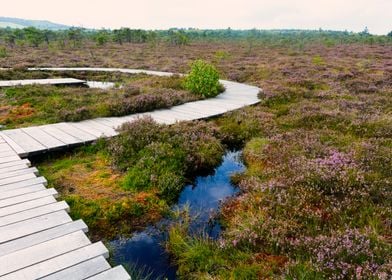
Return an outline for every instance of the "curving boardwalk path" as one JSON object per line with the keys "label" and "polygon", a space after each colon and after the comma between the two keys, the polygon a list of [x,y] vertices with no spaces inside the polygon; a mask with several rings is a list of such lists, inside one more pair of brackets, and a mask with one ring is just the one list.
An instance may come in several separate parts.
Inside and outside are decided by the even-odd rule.
{"label": "curving boardwalk path", "polygon": [[[0,131],[0,279],[47,279],[113,279],[123,280],[131,279],[122,266],[111,268],[107,261],[108,251],[101,242],[92,243],[85,234],[87,227],[82,220],[73,221],[68,214],[69,208],[65,202],[56,200],[57,190],[46,188],[46,180],[38,175],[38,170],[30,166],[30,162],[22,157],[90,142],[102,137],[110,137],[117,134],[115,128],[124,123],[148,115],[160,123],[172,124],[177,121],[201,119],[214,116],[259,102],[258,95],[260,88],[227,81],[221,81],[227,90],[215,98],[207,100],[192,102],[167,109],[121,117],[103,118],[71,123],[62,123]],[[155,75],[171,75],[171,73],[124,69],[86,68],[46,68],[46,70],[105,71],[118,71],[126,73],[145,73]]]}
{"label": "curving boardwalk path", "polygon": [[[198,101],[191,102],[170,108],[120,117],[113,117],[99,118],[77,122],[61,123],[0,131],[0,135],[14,150],[20,157],[25,157],[71,146],[90,142],[102,137],[111,137],[117,134],[115,129],[122,124],[134,120],[143,116],[150,116],[159,123],[166,124],[172,124],[178,121],[186,121],[207,118],[219,115],[246,106],[259,103],[258,94],[261,90],[256,87],[229,81],[221,81],[226,90],[214,98]],[[173,73],[129,69],[105,68],[32,68],[29,70],[74,71],[103,71],[120,72],[133,74],[142,73],[153,75],[168,76]]]}

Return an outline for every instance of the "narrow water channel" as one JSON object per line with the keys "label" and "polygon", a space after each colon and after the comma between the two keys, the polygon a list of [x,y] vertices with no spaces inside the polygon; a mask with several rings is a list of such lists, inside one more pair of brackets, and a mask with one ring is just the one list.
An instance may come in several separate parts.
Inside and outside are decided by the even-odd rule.
{"label": "narrow water channel", "polygon": [[[191,231],[204,231],[214,238],[218,237],[220,232],[220,227],[218,223],[211,223],[211,215],[219,209],[220,202],[225,199],[236,194],[237,190],[230,180],[230,176],[234,173],[241,172],[245,169],[240,157],[241,152],[227,152],[224,156],[221,165],[216,168],[213,175],[197,177],[194,184],[186,186],[182,191],[180,195],[177,204],[172,207],[177,208],[189,207],[191,217],[198,216],[191,225]],[[134,266],[141,267],[150,272],[151,279],[176,279],[176,268],[170,261],[169,255],[161,245],[165,241],[167,234],[161,225],[170,224],[170,220],[164,219],[155,225],[149,227],[144,231],[135,233],[131,238],[123,239],[117,239],[110,242],[113,252],[114,261],[125,266]]]}

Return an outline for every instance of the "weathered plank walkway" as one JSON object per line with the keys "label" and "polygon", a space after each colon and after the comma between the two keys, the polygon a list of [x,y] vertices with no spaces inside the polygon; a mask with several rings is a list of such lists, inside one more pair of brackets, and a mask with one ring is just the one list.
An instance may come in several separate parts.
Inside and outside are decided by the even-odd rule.
{"label": "weathered plank walkway", "polygon": [[[115,128],[124,123],[148,115],[160,123],[171,124],[177,121],[202,119],[222,114],[226,112],[259,102],[258,95],[260,89],[255,87],[226,81],[221,81],[227,90],[215,98],[207,100],[193,102],[170,108],[146,113],[114,118],[100,118],[74,123],[62,123],[10,130],[0,131],[0,280],[11,279],[21,280],[28,279],[130,279],[127,273],[122,266],[111,268],[107,261],[108,251],[100,241],[92,244],[85,234],[87,227],[82,220],[73,221],[68,214],[69,206],[64,202],[58,202],[55,198],[57,194],[56,190],[46,188],[46,180],[38,175],[38,170],[30,165],[29,160],[20,158],[30,155],[90,142],[100,137],[110,137],[117,134]],[[123,69],[104,69],[74,68],[69,70],[100,71],[119,71],[127,73],[144,73],[156,75],[171,75],[170,73]],[[59,68],[56,70],[68,70]]]}
{"label": "weathered plank walkway", "polygon": [[55,279],[114,279],[125,280],[130,278],[122,266],[111,268],[106,259],[109,252],[101,242],[91,243],[85,234],[87,227],[82,220],[73,221],[68,214],[69,207],[65,201],[58,202],[55,198],[57,194],[56,189],[46,189],[46,179],[39,176],[36,168],[30,167],[30,162],[26,159],[21,159],[10,145],[0,136],[0,280]]}
{"label": "weathered plank walkway", "polygon": [[[168,124],[172,124],[178,121],[194,120],[212,117],[246,106],[254,104],[259,102],[258,94],[261,90],[256,87],[229,81],[220,81],[227,89],[215,98],[192,102],[166,109],[120,117],[99,118],[78,122],[61,123],[0,131],[0,135],[14,150],[19,156],[24,157],[49,151],[68,147],[74,145],[87,143],[102,137],[111,137],[117,134],[115,129],[122,124],[144,116],[150,116],[159,123]],[[172,75],[172,73],[129,69],[103,68],[39,68],[43,70],[62,71],[72,70],[77,71],[116,71],[133,74],[142,73],[164,76]]]}
{"label": "weathered plank walkway", "polygon": [[0,87],[10,87],[16,86],[37,85],[76,85],[85,84],[86,81],[81,80],[72,78],[61,78],[57,79],[41,79],[21,80],[8,80],[0,81]]}

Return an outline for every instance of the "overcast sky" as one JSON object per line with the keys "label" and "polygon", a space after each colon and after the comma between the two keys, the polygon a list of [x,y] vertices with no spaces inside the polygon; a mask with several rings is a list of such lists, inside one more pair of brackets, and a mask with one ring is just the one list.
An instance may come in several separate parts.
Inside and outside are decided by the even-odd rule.
{"label": "overcast sky", "polygon": [[0,0],[0,16],[17,17],[29,19],[43,19],[65,24],[77,26],[100,28],[112,28],[125,27],[151,29],[164,29],[172,27],[219,28],[247,29],[252,28],[264,29],[287,28],[314,29],[320,28],[338,30],[361,31],[367,26],[372,34],[385,34],[392,30],[392,0],[252,0],[122,0]]}

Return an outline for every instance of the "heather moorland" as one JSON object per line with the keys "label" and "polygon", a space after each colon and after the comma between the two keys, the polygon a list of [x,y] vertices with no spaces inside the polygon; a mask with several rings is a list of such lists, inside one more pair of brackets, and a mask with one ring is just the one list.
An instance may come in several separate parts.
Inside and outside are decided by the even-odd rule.
{"label": "heather moorland", "polygon": [[[110,240],[119,236],[130,236],[165,217],[172,216],[172,221],[165,229],[167,236],[163,245],[176,268],[179,279],[392,279],[392,42],[390,37],[366,34],[334,33],[318,31],[269,34],[249,32],[232,38],[215,35],[204,36],[183,32],[153,35],[147,32],[144,39],[127,42],[114,34],[101,32],[78,39],[66,39],[35,43],[16,39],[0,46],[0,67],[13,67],[13,71],[0,71],[0,79],[60,76],[115,82],[124,87],[104,91],[93,89],[30,86],[0,90],[0,122],[11,127],[41,123],[86,119],[91,117],[121,115],[167,107],[205,97],[192,94],[177,77],[125,76],[121,74],[27,72],[26,67],[110,67],[146,69],[179,73],[189,73],[193,61],[201,59],[216,68],[221,78],[261,87],[260,103],[210,119],[178,123],[170,126],[158,124],[148,117],[121,126],[119,135],[62,153],[55,153],[34,159],[41,172],[69,204],[73,218],[81,218],[89,225],[91,238]],[[231,180],[239,192],[223,201],[213,217],[223,228],[217,238],[191,228],[193,216],[185,208],[174,214],[172,207],[184,186],[193,183],[197,176],[213,173],[227,150],[241,150],[245,171],[231,175]],[[38,106],[44,100],[51,104],[52,113]],[[71,100],[75,103],[57,114],[59,108]],[[147,97],[154,100],[153,104],[143,102]]]}

